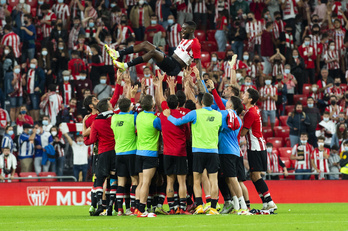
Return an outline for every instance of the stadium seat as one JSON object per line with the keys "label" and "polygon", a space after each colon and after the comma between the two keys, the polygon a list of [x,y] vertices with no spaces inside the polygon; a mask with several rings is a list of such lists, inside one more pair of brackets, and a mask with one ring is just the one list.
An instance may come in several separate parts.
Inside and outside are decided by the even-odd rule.
{"label": "stadium seat", "polygon": [[292,153],[292,148],[290,147],[280,147],[282,148],[278,148],[279,154],[280,157],[284,157],[290,159],[290,157]]}
{"label": "stadium seat", "polygon": [[303,87],[302,92],[303,90],[302,94],[308,96],[310,92],[311,88],[312,85],[310,84],[303,84]]}
{"label": "stadium seat", "polygon": [[285,143],[285,140],[288,136],[289,138],[290,128],[286,126],[276,126],[278,127],[274,127],[275,136],[278,137],[284,138],[283,139]]}
{"label": "stadium seat", "polygon": [[286,105],[285,108],[285,112],[287,116],[289,113],[294,111],[294,105]]}
{"label": "stadium seat", "polygon": [[291,162],[289,158],[285,157],[280,157],[281,160],[284,164],[287,169],[291,168]]}
{"label": "stadium seat", "polygon": [[211,57],[209,52],[201,52],[201,61],[202,63],[206,63],[211,61]]}
{"label": "stadium seat", "polygon": [[201,42],[201,47],[202,51],[211,52],[216,52],[218,48],[217,45],[217,43],[212,41],[205,41]]}
{"label": "stadium seat", "polygon": [[[56,176],[56,173],[54,172],[41,172],[40,174],[39,172],[39,177],[49,177]],[[57,181],[57,179],[52,179],[52,178],[50,179],[40,179],[41,182],[48,182]]]}
{"label": "stadium seat", "polygon": [[[14,182],[19,182],[21,180],[15,179],[10,182],[16,183]],[[17,173],[16,174],[15,172],[14,177],[19,177]]]}
{"label": "stadium seat", "polygon": [[[136,70],[137,74],[143,75],[143,69],[147,66],[146,63],[144,63],[136,65]],[[152,69],[152,67],[150,66],[151,71]]]}
{"label": "stadium seat", "polygon": [[8,3],[12,8],[16,6],[19,2],[19,0],[8,0]]}
{"label": "stadium seat", "polygon": [[278,157],[279,155],[279,153],[278,148],[273,148],[272,151],[272,153],[275,153]]}
{"label": "stadium seat", "polygon": [[271,143],[273,144],[273,148],[276,149],[283,147],[283,138],[279,137],[268,137],[267,139],[267,143]]}
{"label": "stadium seat", "polygon": [[216,53],[218,57],[218,59],[223,60],[225,59],[226,55],[226,53],[224,52],[216,52]]}
{"label": "stadium seat", "polygon": [[[290,179],[295,180],[295,176],[294,175],[290,175],[285,179]],[[288,173],[295,173],[295,170],[288,170]]]}
{"label": "stadium seat", "polygon": [[216,30],[207,30],[207,41],[211,41],[216,42],[215,36]]}
{"label": "stadium seat", "polygon": [[[20,172],[20,177],[37,177],[37,174],[34,172],[22,172],[21,174]],[[38,182],[38,179],[22,179],[21,182]]]}
{"label": "stadium seat", "polygon": [[285,147],[291,147],[291,142],[289,137],[285,138]]}
{"label": "stadium seat", "polygon": [[273,131],[271,127],[263,127],[262,134],[263,132],[264,139],[266,139],[270,137],[273,137]]}
{"label": "stadium seat", "polygon": [[282,126],[287,126],[287,122],[288,116],[286,115],[282,116],[279,117],[281,125]]}
{"label": "stadium seat", "polygon": [[341,86],[339,87],[341,87],[343,91],[346,91],[348,86],[348,85],[343,83],[339,85]]}
{"label": "stadium seat", "polygon": [[38,1],[36,0],[27,0],[26,3],[27,4],[31,6],[31,10],[33,8],[35,8],[37,7]]}
{"label": "stadium seat", "polygon": [[226,46],[226,51],[232,50],[232,48],[231,44],[227,43]]}
{"label": "stadium seat", "polygon": [[303,106],[306,106],[307,104],[307,96],[305,95],[294,95],[294,101],[295,105],[299,100],[301,102]]}
{"label": "stadium seat", "polygon": [[206,41],[206,34],[204,30],[195,30],[194,34],[197,39],[201,42],[204,41]]}
{"label": "stadium seat", "polygon": [[[276,116],[275,121],[275,126],[279,126],[279,120]],[[270,126],[270,116],[268,119],[268,126]]]}

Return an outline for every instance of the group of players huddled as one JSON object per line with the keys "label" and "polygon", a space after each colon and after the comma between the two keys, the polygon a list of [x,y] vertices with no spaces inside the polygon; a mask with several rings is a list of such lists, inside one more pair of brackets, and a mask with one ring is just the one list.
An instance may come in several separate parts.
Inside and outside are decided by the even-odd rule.
{"label": "group of players huddled", "polygon": [[[92,203],[90,210],[91,215],[111,215],[115,212],[119,215],[135,215],[139,217],[152,217],[158,214],[207,214],[211,215],[233,213],[243,215],[250,215],[250,203],[247,189],[242,182],[246,180],[242,153],[240,147],[240,137],[246,137],[248,158],[252,181],[263,202],[263,210],[274,212],[277,208],[271,197],[265,182],[260,173],[267,171],[267,162],[266,145],[262,135],[262,121],[256,103],[259,98],[259,93],[251,88],[246,91],[241,100],[236,79],[236,55],[230,60],[231,72],[231,84],[225,93],[225,99],[220,98],[211,80],[205,81],[201,79],[200,50],[200,43],[193,35],[196,25],[192,22],[188,22],[183,25],[182,39],[173,56],[169,57],[147,42],[120,51],[108,50],[119,70],[114,94],[112,98],[99,100],[94,96],[87,96],[84,102],[85,106],[92,112],[83,119],[83,135],[85,145],[94,144],[98,153],[93,157],[94,184],[91,197]],[[152,58],[165,73],[157,72],[157,76],[152,78],[155,88],[155,96],[147,95],[143,83],[139,104],[135,102],[135,96],[138,90],[138,85],[132,86],[129,76],[125,70],[129,67],[147,61]],[[127,63],[120,63],[115,60],[121,55],[142,51],[147,53]],[[174,76],[185,67],[182,87],[185,91],[177,90]],[[162,84],[167,73],[168,93],[164,94]],[[218,203],[219,189],[225,202],[222,209]],[[166,196],[170,211],[162,209]],[[203,205],[202,188],[205,194],[205,202]],[[196,61],[196,66],[191,68],[192,61]],[[123,89],[123,97],[118,97]],[[125,201],[126,211],[122,208]],[[125,83],[122,88],[121,81]]]}

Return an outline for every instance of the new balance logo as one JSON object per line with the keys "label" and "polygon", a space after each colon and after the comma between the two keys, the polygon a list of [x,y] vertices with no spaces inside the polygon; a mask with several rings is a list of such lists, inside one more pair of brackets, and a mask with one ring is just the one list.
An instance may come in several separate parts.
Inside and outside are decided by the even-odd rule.
{"label": "new balance logo", "polygon": [[215,118],[216,117],[208,117],[206,121],[213,122]]}
{"label": "new balance logo", "polygon": [[116,126],[123,126],[124,121],[120,121],[118,122],[117,122]]}

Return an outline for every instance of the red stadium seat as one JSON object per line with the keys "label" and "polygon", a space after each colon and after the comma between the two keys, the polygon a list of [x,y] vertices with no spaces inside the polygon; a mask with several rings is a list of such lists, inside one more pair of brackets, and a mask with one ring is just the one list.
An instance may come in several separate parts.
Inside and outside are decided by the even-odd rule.
{"label": "red stadium seat", "polygon": [[[15,179],[13,180],[10,181],[12,182],[19,182],[21,180]],[[17,173],[16,174],[15,172],[14,177],[19,177]]]}
{"label": "red stadium seat", "polygon": [[201,61],[202,63],[206,63],[211,61],[211,57],[209,52],[201,52]]}
{"label": "red stadium seat", "polygon": [[273,131],[271,127],[263,127],[263,128],[262,132],[265,139],[270,138],[268,137],[273,137]]}
{"label": "red stadium seat", "polygon": [[343,83],[339,85],[341,86],[339,87],[341,87],[343,91],[346,91],[348,86],[348,85]]}
{"label": "red stadium seat", "polygon": [[291,166],[291,160],[289,158],[285,157],[280,157],[281,160],[284,164],[287,169],[289,169]]}
{"label": "red stadium seat", "polygon": [[207,30],[207,41],[211,41],[216,42],[215,36],[216,30]]}
{"label": "red stadium seat", "polygon": [[[295,176],[294,175],[290,175],[286,178],[289,179],[295,180]],[[288,170],[288,173],[295,173],[295,170]]]}
{"label": "red stadium seat", "polygon": [[216,42],[208,41],[204,41],[200,43],[202,44],[201,45],[202,51],[211,52],[216,52],[218,48],[217,45],[217,43]]}
{"label": "red stadium seat", "polygon": [[224,52],[216,52],[216,53],[218,57],[218,59],[223,60],[225,59],[226,55],[226,53]]}
{"label": "red stadium seat", "polygon": [[[34,172],[22,172],[21,174],[20,172],[20,177],[37,177],[36,173]],[[38,182],[38,179],[22,179],[21,182]]]}
{"label": "red stadium seat", "polygon": [[204,30],[195,30],[194,34],[197,39],[201,42],[204,41],[206,41],[206,34]]}
{"label": "red stadium seat", "polygon": [[279,137],[268,137],[267,139],[267,143],[271,143],[273,144],[273,148],[276,149],[283,147],[283,138]]}
{"label": "red stadium seat", "polygon": [[313,85],[309,84],[303,84],[303,87],[302,92],[303,90],[302,94],[308,96],[311,90],[311,86]]}
{"label": "red stadium seat", "polygon": [[202,67],[204,68],[208,68],[209,67],[211,62],[207,62],[203,63],[202,61]]}
{"label": "red stadium seat", "polygon": [[291,153],[292,155],[292,148],[290,147],[280,147],[282,148],[278,148],[280,158],[281,157],[282,157],[290,159]]}
{"label": "red stadium seat", "polygon": [[285,146],[287,147],[291,147],[291,142],[289,137],[288,136],[285,140]]}
{"label": "red stadium seat", "polygon": [[19,0],[8,0],[8,4],[13,8],[14,7],[18,4],[19,4]]}
{"label": "red stadium seat", "polygon": [[279,117],[281,124],[281,126],[287,126],[287,122],[288,116],[286,115],[282,116]]}
{"label": "red stadium seat", "polygon": [[31,10],[33,8],[36,8],[38,3],[38,1],[36,0],[27,0],[26,3],[27,4],[31,6]]}
{"label": "red stadium seat", "polygon": [[274,127],[275,136],[278,137],[279,137],[283,138],[284,142],[287,137],[289,137],[290,129],[290,128],[286,126],[276,126],[278,127]]}
{"label": "red stadium seat", "polygon": [[[56,173],[54,172],[41,172],[40,174],[39,172],[39,177],[49,177],[56,176]],[[41,182],[52,182],[57,181],[57,179],[40,179]]]}
{"label": "red stadium seat", "polygon": [[306,106],[307,104],[307,96],[305,95],[294,95],[294,101],[295,105],[299,100],[301,102],[303,106]]}
{"label": "red stadium seat", "polygon": [[285,112],[288,116],[289,113],[294,111],[294,107],[296,106],[293,105],[286,105],[285,108]]}
{"label": "red stadium seat", "polygon": [[227,43],[226,46],[226,51],[232,50],[232,48],[231,44]]}
{"label": "red stadium seat", "polygon": [[279,152],[277,148],[273,148],[272,151],[272,153],[274,153],[278,156],[279,156]]}
{"label": "red stadium seat", "polygon": [[[146,63],[144,63],[136,65],[136,70],[137,74],[142,75],[143,75],[143,69],[147,66]],[[150,70],[152,70],[152,68],[150,65]]]}

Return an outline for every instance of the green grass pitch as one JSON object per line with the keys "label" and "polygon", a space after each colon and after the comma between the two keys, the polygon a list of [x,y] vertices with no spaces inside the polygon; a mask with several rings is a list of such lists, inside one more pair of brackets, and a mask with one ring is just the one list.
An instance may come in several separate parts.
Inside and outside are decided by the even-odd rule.
{"label": "green grass pitch", "polygon": [[[48,206],[38,207],[22,206],[14,207],[6,206],[0,207],[0,230],[56,230],[60,231],[71,230],[86,230],[90,231],[109,230],[174,230],[178,231],[189,230],[210,230],[214,231],[229,230],[302,230],[329,231],[348,230],[348,204],[333,204],[278,204],[278,214],[274,215],[259,215],[249,216],[227,215],[210,216],[202,215],[176,215],[166,216],[160,215],[156,218],[116,217],[118,216],[106,217],[90,217],[88,213],[88,206]],[[254,205],[255,209],[261,207],[261,205]]]}

